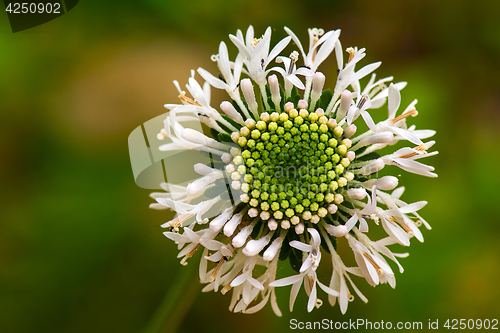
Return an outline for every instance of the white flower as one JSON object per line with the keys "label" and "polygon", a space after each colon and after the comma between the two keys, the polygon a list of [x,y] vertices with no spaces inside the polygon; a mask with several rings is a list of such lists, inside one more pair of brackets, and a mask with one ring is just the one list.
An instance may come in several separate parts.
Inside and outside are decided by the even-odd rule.
{"label": "white flower", "polygon": [[367,205],[361,204],[365,207],[361,209],[354,209],[354,210],[341,206],[343,210],[351,214],[351,218],[344,224],[335,226],[329,225],[325,228],[332,236],[337,237],[343,237],[357,224],[358,220],[360,225],[360,230],[363,232],[368,232],[368,224],[365,219],[371,219],[376,220],[376,218],[372,215],[375,210],[376,206],[375,190],[375,186],[373,186],[372,191],[372,198],[367,195],[368,201]]}
{"label": "white flower", "polygon": [[[330,54],[333,50],[340,34],[340,30],[331,31],[324,33],[323,29],[308,29],[310,41],[309,42],[309,48],[307,54],[305,52],[300,41],[294,33],[289,28],[285,27],[285,31],[293,38],[293,40],[298,47],[304,59],[304,66],[310,70],[312,76],[316,72],[319,66]],[[306,84],[304,98],[306,101],[308,98],[312,82],[312,78],[309,74],[306,78]]]}
{"label": "white flower", "polygon": [[176,211],[180,216],[162,225],[162,227],[172,227],[177,229],[181,226],[185,225],[189,218],[195,216],[196,222],[200,223],[204,223],[208,222],[208,218],[203,219],[203,214],[207,212],[216,202],[220,200],[220,197],[216,197],[209,200],[203,201],[197,204],[188,204],[183,202],[177,201],[167,198],[158,198],[156,199],[159,203],[172,209]]}
{"label": "white flower", "polygon": [[340,30],[331,31],[324,33],[323,29],[308,29],[310,41],[309,42],[309,48],[307,54],[305,52],[300,41],[294,33],[289,28],[285,27],[285,31],[291,36],[301,52],[304,59],[304,65],[312,71],[312,73],[315,73],[320,64],[328,57],[333,50],[340,34]]}
{"label": "white flower", "polygon": [[349,301],[353,301],[354,297],[351,293],[348,286],[346,281],[349,281],[352,287],[361,300],[366,303],[368,301],[365,296],[361,293],[352,280],[348,274],[349,273],[359,276],[362,276],[361,270],[358,268],[354,268],[346,267],[340,258],[335,251],[331,251],[333,248],[332,246],[330,249],[332,255],[332,260],[334,267],[330,283],[330,288],[335,290],[339,290],[339,296],[329,295],[329,303],[334,306],[338,298],[340,309],[343,314],[347,311],[348,303]]}
{"label": "white flower", "polygon": [[435,141],[431,141],[414,148],[404,147],[391,154],[386,155],[382,157],[385,165],[393,165],[397,166],[406,171],[417,174],[430,177],[437,177],[437,174],[433,173],[434,167],[423,164],[415,160],[426,157],[428,157],[435,155],[438,153],[437,151],[429,153],[425,151],[433,145],[434,145]]}
{"label": "white flower", "polygon": [[286,96],[290,96],[290,93],[292,89],[292,85],[304,91],[305,87],[301,80],[296,75],[310,76],[314,75],[311,70],[304,67],[297,68],[296,64],[299,58],[299,55],[297,51],[291,53],[289,58],[283,56],[277,57],[276,62],[284,64],[285,69],[278,67],[274,67],[273,70],[277,71],[282,75],[285,80],[285,88]]}
{"label": "white flower", "polygon": [[[308,296],[307,310],[321,306],[317,288],[327,293],[330,305],[338,304],[343,314],[354,297],[350,288],[366,303],[366,299],[354,284],[350,275],[362,276],[372,287],[385,282],[395,288],[395,274],[388,262],[393,261],[402,273],[403,269],[397,258],[408,255],[395,253],[387,247],[394,244],[409,246],[413,237],[422,242],[421,225],[430,226],[418,213],[428,203],[422,200],[408,204],[400,199],[404,189],[395,175],[378,176],[377,172],[388,166],[396,166],[405,171],[431,177],[436,177],[433,167],[420,163],[419,159],[437,154],[428,151],[436,142],[423,141],[436,133],[407,124],[417,113],[414,100],[401,115],[396,116],[401,100],[400,92],[407,82],[392,83],[393,77],[377,79],[373,71],[380,66],[380,61],[355,70],[365,55],[365,48],[346,48],[349,57],[345,62],[339,38],[340,30],[309,29],[309,47],[305,49],[291,29],[284,29],[290,35],[271,47],[271,28],[267,29],[261,38],[256,38],[251,25],[244,36],[240,30],[230,37],[232,50],[228,50],[225,42],[220,43],[217,55],[211,56],[219,72],[216,76],[201,67],[197,71],[204,81],[197,79],[193,70],[184,89],[174,80],[179,96],[179,103],[164,104],[170,110],[158,135],[158,140],[165,140],[159,151],[197,151],[198,160],[180,159],[181,154],[162,160],[166,166],[196,173],[187,180],[167,173],[168,182],[160,185],[165,192],[152,193],[154,209],[172,209],[177,215],[161,226],[171,229],[164,234],[178,245],[182,265],[197,252],[202,252],[199,269],[200,281],[206,285],[203,290],[232,294],[229,309],[234,312],[253,313],[262,309],[269,302],[276,315],[281,316],[275,287],[291,285],[289,306],[291,311],[302,284]],[[332,95],[325,83],[331,81],[317,69],[335,51],[339,71]],[[357,267],[346,267],[336,249],[338,237],[345,237],[357,263]],[[328,287],[319,281],[317,271],[327,250],[333,266]],[[387,118],[375,124],[370,113],[387,101],[388,106]],[[212,106],[211,87],[224,90],[229,98]],[[282,264],[288,264],[282,259],[288,259],[296,273],[276,279]],[[298,49],[288,57],[281,55],[292,39]],[[378,240],[370,240],[373,228],[388,235]],[[363,89],[359,81],[371,73],[371,78]],[[272,61],[283,63],[284,67],[267,68]],[[367,131],[359,133],[363,122],[369,127]],[[403,146],[395,151],[390,148],[397,143]],[[239,53],[231,57],[233,50]]]}
{"label": "white flower", "polygon": [[315,306],[319,308],[322,304],[322,301],[317,298],[317,292],[316,283],[323,291],[332,296],[339,296],[338,292],[322,284],[317,278],[316,270],[319,265],[321,258],[321,253],[319,247],[321,243],[321,239],[319,233],[314,228],[309,228],[307,229],[311,236],[311,244],[307,244],[297,241],[290,242],[290,246],[305,252],[310,252],[307,258],[303,263],[300,269],[300,274],[288,277],[272,282],[270,286],[275,287],[293,284],[290,299],[290,311],[293,311],[293,306],[302,282],[304,282],[304,287],[309,297],[307,309],[310,313]]}
{"label": "white flower", "polygon": [[232,35],[228,36],[238,49],[243,57],[247,73],[253,81],[254,81],[260,86],[266,86],[266,77],[270,71],[266,69],[270,62],[276,58],[283,49],[287,46],[290,41],[291,37],[287,37],[281,40],[269,53],[271,36],[271,28],[268,27],[263,37],[259,39],[254,38],[254,34],[253,27],[250,25],[247,31],[246,39],[244,39],[241,30],[237,30],[237,36]]}
{"label": "white flower", "polygon": [[382,257],[380,258],[371,253],[371,252],[368,248],[355,238],[347,234],[346,237],[355,256],[355,259],[365,278],[370,285],[374,286],[378,285],[380,281],[388,281],[393,288],[395,287],[395,279],[392,270]]}
{"label": "white flower", "polygon": [[414,134],[410,131],[406,129],[406,124],[405,119],[409,116],[415,117],[418,113],[414,107],[416,100],[412,102],[402,115],[395,117],[395,115],[400,104],[400,92],[394,84],[390,84],[388,91],[388,101],[389,115],[388,119],[375,125],[369,113],[363,110],[359,112],[363,117],[367,125],[373,133],[377,133],[385,131],[389,131],[417,145],[422,144],[421,140]]}
{"label": "white flower", "polygon": [[347,64],[343,67],[343,60],[340,42],[337,42],[336,50],[337,60],[339,68],[339,72],[336,85],[334,90],[334,94],[326,110],[327,113],[331,112],[338,98],[349,85],[353,85],[354,87],[359,86],[359,80],[376,70],[381,64],[381,62],[379,62],[367,65],[356,72],[355,71],[355,66],[359,61],[365,57],[364,48],[358,50],[357,47],[353,48],[348,48],[347,51],[350,55]]}

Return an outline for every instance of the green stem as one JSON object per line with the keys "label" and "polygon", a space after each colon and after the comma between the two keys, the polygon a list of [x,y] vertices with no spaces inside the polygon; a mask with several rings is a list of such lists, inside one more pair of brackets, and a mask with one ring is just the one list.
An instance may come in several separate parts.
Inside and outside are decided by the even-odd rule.
{"label": "green stem", "polygon": [[142,333],[175,333],[182,322],[186,314],[195,300],[199,292],[199,278],[197,273],[193,275],[192,272],[197,272],[195,263],[182,268],[164,297],[162,301],[145,328]]}

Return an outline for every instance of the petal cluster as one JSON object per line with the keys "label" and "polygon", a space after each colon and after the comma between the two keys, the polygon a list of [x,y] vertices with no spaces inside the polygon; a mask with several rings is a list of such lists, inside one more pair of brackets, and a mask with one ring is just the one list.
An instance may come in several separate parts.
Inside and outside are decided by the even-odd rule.
{"label": "petal cluster", "polygon": [[[438,152],[429,152],[436,141],[425,141],[436,133],[431,130],[418,130],[407,122],[417,115],[416,100],[400,112],[401,92],[407,82],[392,83],[393,77],[378,79],[373,72],[380,66],[380,62],[359,66],[366,54],[364,48],[351,47],[344,50],[340,42],[340,30],[309,29],[308,49],[289,28],[284,27],[288,36],[272,47],[270,27],[261,37],[256,37],[251,25],[245,35],[239,30],[229,37],[234,48],[221,41],[217,54],[211,57],[218,67],[215,73],[200,68],[196,71],[204,82],[199,83],[193,70],[184,91],[176,80],[180,103],[165,104],[170,111],[158,136],[158,140],[166,140],[160,150],[199,151],[201,156],[209,157],[210,163],[194,163],[188,166],[199,176],[185,184],[169,178],[169,183],[161,184],[164,191],[150,195],[157,201],[150,206],[156,209],[168,208],[176,212],[176,216],[161,226],[167,229],[164,235],[179,245],[181,264],[188,264],[193,256],[200,255],[199,275],[205,291],[231,292],[230,311],[254,314],[269,303],[277,316],[281,315],[274,288],[291,285],[289,307],[291,312],[302,286],[308,296],[307,311],[323,305],[322,296],[333,306],[337,303],[344,314],[355,293],[363,302],[367,300],[351,279],[352,275],[361,276],[372,286],[387,283],[394,288],[396,284],[395,273],[389,262],[402,274],[403,268],[397,258],[406,257],[408,253],[395,253],[388,247],[395,244],[407,247],[414,238],[423,243],[422,226],[430,230],[430,226],[418,213],[428,202],[407,203],[400,199],[405,190],[394,175],[378,176],[381,170],[398,174],[402,171],[435,178],[434,168],[420,161]],[[326,75],[318,69],[333,54],[338,68],[335,86],[325,90]],[[344,237],[357,266],[347,267],[337,251],[337,239]],[[333,263],[329,281],[320,282],[317,272],[325,256]],[[211,88],[225,90],[229,98],[215,107],[211,106]],[[387,236],[377,240],[370,239],[370,229],[383,229]],[[374,117],[387,102],[387,117],[376,124]],[[281,265],[290,265],[297,273],[282,277]],[[204,133],[189,126],[193,121],[204,124],[209,130]],[[394,151],[390,147],[402,141],[406,146]],[[360,122],[368,128],[363,134],[358,132]],[[235,58],[229,57],[230,50],[238,51]]]}

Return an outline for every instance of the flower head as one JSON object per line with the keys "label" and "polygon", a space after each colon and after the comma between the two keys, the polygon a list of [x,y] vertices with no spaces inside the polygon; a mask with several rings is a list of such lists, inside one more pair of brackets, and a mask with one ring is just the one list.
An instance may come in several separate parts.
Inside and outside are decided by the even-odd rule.
{"label": "flower head", "polygon": [[[334,305],[338,298],[342,314],[346,311],[348,302],[354,300],[346,280],[362,300],[366,300],[348,274],[362,276],[372,287],[386,282],[395,288],[395,275],[386,258],[395,263],[402,274],[403,269],[396,258],[407,255],[394,253],[387,246],[397,243],[408,247],[413,236],[422,242],[423,236],[419,229],[422,224],[431,229],[417,212],[426,205],[425,200],[408,204],[399,198],[405,188],[398,188],[398,178],[391,176],[378,177],[378,172],[387,166],[395,166],[406,171],[435,178],[434,168],[416,160],[436,154],[428,151],[436,142],[424,141],[435,133],[430,130],[417,130],[406,123],[418,114],[415,101],[404,111],[397,115],[405,82],[391,83],[392,77],[375,80],[374,73],[363,90],[360,81],[380,66],[380,62],[366,65],[357,70],[358,64],[365,56],[365,49],[346,48],[348,56],[345,62],[339,38],[340,30],[325,32],[321,29],[309,29],[309,50],[304,49],[296,35],[286,27],[288,36],[271,48],[271,28],[260,39],[255,37],[251,26],[244,37],[240,30],[229,37],[239,53],[232,62],[227,45],[221,41],[218,54],[212,56],[220,73],[214,75],[201,67],[197,71],[205,81],[200,85],[193,71],[186,86],[191,97],[175,82],[181,103],[165,105],[170,111],[157,138],[169,141],[159,148],[164,151],[177,150],[199,151],[205,162],[186,164],[178,160],[165,160],[196,172],[198,176],[187,183],[173,179],[161,186],[167,192],[151,194],[157,201],[151,208],[170,208],[178,214],[165,225],[165,235],[179,245],[181,262],[186,265],[201,248],[200,281],[207,284],[203,291],[233,291],[230,308],[234,312],[254,313],[270,302],[275,313],[281,316],[274,288],[291,285],[290,311],[302,284],[309,298],[307,309],[311,311],[323,303],[318,296],[317,286],[325,292],[330,303]],[[325,75],[317,70],[334,50],[339,69],[335,87],[324,91]],[[358,267],[346,267],[336,250],[336,239],[345,236]],[[324,255],[331,258],[333,267],[329,287],[319,281],[317,271]],[[215,107],[211,106],[210,87],[227,91],[230,99]],[[279,260],[287,260],[298,274],[276,278]],[[384,105],[388,99],[388,118],[378,123],[374,122],[371,113]],[[388,236],[379,240],[370,240],[368,233],[372,228],[382,228]],[[193,121],[205,124],[211,133],[205,133],[190,126]],[[384,150],[398,142],[407,142],[408,146],[394,151]],[[292,39],[297,48],[286,56],[281,55]],[[368,131],[356,133],[360,121],[367,123]],[[267,68],[274,61],[285,66]],[[270,72],[278,72],[282,77],[281,84],[277,75]]]}

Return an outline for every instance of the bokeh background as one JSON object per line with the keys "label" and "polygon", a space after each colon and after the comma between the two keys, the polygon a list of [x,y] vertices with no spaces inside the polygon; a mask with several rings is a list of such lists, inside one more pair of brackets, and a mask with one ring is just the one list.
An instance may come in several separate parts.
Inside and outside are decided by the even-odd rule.
{"label": "bokeh background", "polygon": [[[500,124],[499,64],[500,54],[500,2],[490,0],[420,1],[339,1],[257,0],[129,1],[111,2],[83,0],[71,12],[47,24],[12,35],[5,12],[0,17],[0,332],[17,333],[146,332],[158,316],[158,306],[175,302],[163,332],[288,332],[289,319],[341,321],[360,318],[376,321],[423,321],[425,326],[428,320],[500,318],[500,220],[498,212]],[[345,315],[327,305],[307,315],[303,290],[292,314],[287,310],[289,287],[278,293],[284,316],[277,319],[268,306],[256,315],[231,314],[227,309],[231,298],[212,293],[204,294],[188,268],[179,266],[175,245],[164,237],[159,225],[168,220],[169,214],[148,209],[150,191],[135,186],[128,155],[127,138],[131,131],[145,121],[164,112],[163,104],[178,100],[172,79],[186,84],[190,69],[201,67],[215,71],[210,55],[216,53],[220,39],[229,43],[228,35],[251,24],[261,34],[269,24],[273,27],[273,43],[285,36],[282,26],[289,26],[305,42],[307,28],[342,29],[341,39],[344,47],[356,46],[368,49],[364,64],[381,60],[379,77],[394,75],[396,81],[410,82],[403,92],[403,106],[418,97],[419,116],[410,120],[420,128],[435,128],[439,155],[428,160],[435,166],[440,178],[430,179],[401,173],[407,189],[406,201],[429,200],[422,213],[434,230],[424,232],[425,244],[413,240],[409,258],[403,260],[404,274],[397,274],[397,289],[384,285],[375,288],[356,280],[370,301],[366,305],[356,298]],[[334,84],[336,63],[333,58],[320,68]]]}

